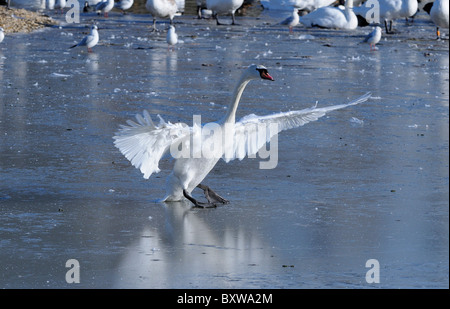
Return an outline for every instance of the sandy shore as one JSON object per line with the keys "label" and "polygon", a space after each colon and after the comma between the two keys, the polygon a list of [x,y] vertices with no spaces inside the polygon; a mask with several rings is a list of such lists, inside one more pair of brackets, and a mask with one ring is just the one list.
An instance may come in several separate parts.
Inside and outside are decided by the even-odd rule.
{"label": "sandy shore", "polygon": [[41,28],[46,27],[44,26],[49,25],[58,24],[55,20],[47,16],[37,12],[34,12],[23,9],[16,9],[14,8],[8,9],[4,6],[0,6],[0,25],[5,31],[7,33],[25,32],[28,33]]}

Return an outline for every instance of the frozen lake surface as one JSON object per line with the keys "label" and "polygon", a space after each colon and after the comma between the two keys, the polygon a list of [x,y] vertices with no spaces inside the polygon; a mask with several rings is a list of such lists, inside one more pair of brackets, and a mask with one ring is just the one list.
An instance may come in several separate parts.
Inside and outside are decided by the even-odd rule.
{"label": "frozen lake surface", "polygon": [[[253,17],[237,17],[240,26],[215,26],[215,22],[187,16],[175,18],[180,43],[169,53],[165,39],[167,22],[158,22],[159,34],[150,33],[151,16],[111,14],[108,19],[92,14],[82,16],[82,24],[65,25],[32,33],[7,36],[0,49],[0,288],[375,288],[449,288],[449,51],[448,30],[444,31],[446,39],[435,41],[435,27],[422,12],[411,26],[400,20],[395,26],[401,33],[383,36],[376,52],[360,42],[371,29],[363,27],[351,32],[296,27],[292,36],[286,27],[274,25],[285,17],[284,13],[265,12]],[[215,121],[224,115],[233,88],[244,67],[253,62],[265,65],[275,80],[250,82],[243,96],[237,118],[253,113],[261,115],[310,107],[345,103],[371,90],[373,98],[365,103],[331,113],[316,122],[279,134],[277,168],[269,170],[259,170],[259,158],[218,164],[204,182],[232,202],[216,209],[192,209],[189,203],[162,204],[153,201],[164,196],[167,168],[147,180],[114,147],[112,137],[119,127],[144,109],[171,122],[183,121],[191,126],[193,114],[201,115],[203,121]],[[84,36],[92,20],[98,21],[100,42],[89,55],[84,48],[67,49]],[[66,283],[67,260],[76,258],[80,265],[80,283]],[[380,265],[380,283],[366,283],[367,260],[376,258]],[[164,160],[159,166],[170,167],[170,161]]]}

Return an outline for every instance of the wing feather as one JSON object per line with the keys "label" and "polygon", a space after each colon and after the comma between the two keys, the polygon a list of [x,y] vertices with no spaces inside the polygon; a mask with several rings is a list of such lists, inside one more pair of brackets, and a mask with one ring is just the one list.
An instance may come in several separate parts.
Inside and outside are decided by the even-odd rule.
{"label": "wing feather", "polygon": [[227,162],[237,158],[241,160],[246,156],[253,157],[272,137],[282,131],[302,126],[310,122],[318,120],[329,112],[364,102],[370,98],[371,94],[366,92],[366,94],[349,103],[320,108],[316,106],[297,111],[284,112],[265,116],[249,115],[244,117],[234,125],[233,144],[227,144],[230,146],[225,148],[223,159]]}
{"label": "wing feather", "polygon": [[158,164],[161,158],[167,153],[171,145],[180,139],[185,138],[190,135],[191,130],[185,123],[174,123],[176,124],[167,123],[158,115],[160,119],[160,124],[155,126],[148,112],[144,110],[143,115],[136,115],[137,122],[130,120],[126,121],[128,125],[122,125],[114,137],[114,144],[129,161],[144,174],[144,178],[148,179],[152,173],[160,171]]}

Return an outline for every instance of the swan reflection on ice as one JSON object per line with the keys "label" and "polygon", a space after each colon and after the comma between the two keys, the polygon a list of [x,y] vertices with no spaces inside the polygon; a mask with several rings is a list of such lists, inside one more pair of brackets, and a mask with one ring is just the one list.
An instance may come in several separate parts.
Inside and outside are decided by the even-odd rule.
{"label": "swan reflection on ice", "polygon": [[[261,65],[251,65],[243,73],[234,91],[231,103],[225,116],[220,120],[214,123],[203,125],[219,128],[221,132],[233,132],[223,134],[225,138],[220,134],[203,134],[196,123],[191,127],[183,123],[174,123],[166,122],[160,117],[159,125],[154,124],[148,112],[144,111],[143,117],[137,114],[137,123],[129,120],[127,125],[123,125],[114,137],[114,144],[129,161],[144,174],[144,178],[148,179],[152,173],[160,171],[158,164],[161,158],[171,150],[178,149],[179,144],[185,148],[189,148],[187,157],[176,155],[173,170],[168,179],[167,194],[161,201],[166,202],[173,202],[188,199],[197,207],[215,207],[219,204],[225,204],[229,202],[205,185],[201,183],[221,158],[228,162],[237,158],[241,160],[246,156],[252,157],[275,136],[280,132],[287,129],[295,128],[316,120],[323,116],[328,112],[364,102],[370,97],[370,92],[349,103],[320,108],[314,107],[297,111],[283,112],[265,116],[250,115],[243,118],[239,121],[235,122],[235,114],[244,89],[251,80],[260,79],[274,81],[273,77],[268,73],[267,68]],[[201,145],[214,145],[214,155],[207,156],[192,142],[197,139],[201,139]],[[208,202],[204,203],[192,198],[191,193],[196,187],[202,189]],[[270,130],[263,130],[263,135],[258,128],[265,127]],[[215,147],[221,143],[223,147]]]}

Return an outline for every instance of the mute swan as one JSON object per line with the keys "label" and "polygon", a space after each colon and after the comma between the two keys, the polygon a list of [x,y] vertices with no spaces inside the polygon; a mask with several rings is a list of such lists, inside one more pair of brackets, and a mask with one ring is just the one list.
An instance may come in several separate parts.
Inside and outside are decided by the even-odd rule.
{"label": "mute swan", "polygon": [[101,11],[104,15],[104,17],[108,17],[108,13],[114,8],[114,0],[105,0],[101,2],[99,2],[96,6],[96,11]]}
{"label": "mute swan", "polygon": [[434,3],[432,2],[426,4],[423,9],[430,14],[430,18],[436,26],[436,31],[437,39],[441,38],[440,37],[440,28],[449,28],[449,0],[435,0]]}
{"label": "mute swan", "polygon": [[153,27],[152,31],[158,31],[156,27],[156,19],[157,17],[162,18],[169,18],[170,20],[170,24],[173,24],[173,19],[178,9],[175,0],[147,0],[146,5],[146,9],[150,12],[153,17]]}
{"label": "mute swan", "polygon": [[[214,123],[206,124],[202,127],[216,128],[218,132],[225,132],[225,138],[218,134],[204,136],[199,123],[190,127],[182,123],[166,123],[159,115],[160,123],[157,127],[146,110],[143,115],[136,115],[137,122],[128,121],[128,126],[122,125],[114,137],[114,144],[129,161],[144,174],[144,178],[148,179],[152,173],[160,171],[158,163],[162,157],[170,151],[175,160],[173,170],[168,179],[167,195],[161,200],[166,202],[175,201],[180,201],[187,197],[196,207],[215,207],[217,203],[227,203],[228,201],[218,195],[208,187],[201,183],[216,164],[220,158],[229,161],[236,158],[242,159],[246,156],[255,155],[261,147],[280,131],[301,126],[309,122],[317,120],[328,112],[366,101],[370,97],[369,93],[349,103],[321,108],[314,107],[296,111],[285,112],[264,116],[249,115],[235,123],[235,115],[240,99],[246,86],[251,80],[260,79],[274,81],[263,65],[251,65],[243,73],[234,91],[232,99],[226,115],[220,120]],[[212,156],[210,152],[199,151],[195,144],[197,140],[210,146],[212,141],[224,146],[215,148]],[[208,203],[197,202],[191,195],[191,191],[197,187],[203,189]],[[188,152],[183,157],[177,153],[180,145]],[[258,128],[269,126],[269,132],[263,130],[263,135]]]}
{"label": "mute swan", "polygon": [[292,33],[293,33],[293,27],[295,27],[299,22],[299,18],[298,11],[295,7],[292,13],[292,14],[292,15],[281,22],[280,21],[280,25],[287,25],[289,28],[289,32]]}
{"label": "mute swan", "polygon": [[4,34],[4,30],[1,26],[0,29],[0,44],[4,39],[5,35]]}
{"label": "mute swan", "polygon": [[174,45],[177,44],[178,40],[178,36],[173,25],[170,25],[169,29],[167,33],[166,40],[169,46],[168,49],[170,50],[171,46],[173,48]]}
{"label": "mute swan", "polygon": [[352,30],[357,28],[358,24],[358,20],[353,10],[353,0],[345,0],[345,9],[343,12],[341,9],[333,7],[323,7],[316,10],[304,16],[300,20],[300,22],[307,27],[333,28],[338,29],[343,29]]}
{"label": "mute swan", "polygon": [[213,11],[213,15],[216,20],[217,25],[222,25],[219,21],[218,16],[220,14],[231,14],[232,16],[232,25],[235,25],[235,11],[241,7],[244,1],[245,0],[206,0],[206,4],[208,9]]}
{"label": "mute swan", "polygon": [[[387,34],[393,34],[392,25],[394,20],[401,18],[408,18],[412,16],[416,13],[418,8],[418,4],[417,0],[377,0],[379,7],[379,15],[380,21],[383,20],[385,25],[385,30]],[[365,18],[367,12],[373,8],[363,5],[354,9],[355,13]],[[389,29],[388,26],[388,21],[389,23]]]}
{"label": "mute swan", "polygon": [[121,0],[118,2],[116,2],[114,6],[119,9],[122,10],[122,13],[125,14],[125,11],[130,9],[133,5],[134,4],[134,0]]}
{"label": "mute swan", "polygon": [[94,47],[98,42],[99,41],[98,28],[95,24],[91,28],[90,34],[84,37],[79,43],[72,46],[69,48],[73,48],[79,46],[87,46],[88,51],[89,53],[92,52],[92,47]]}
{"label": "mute swan", "polygon": [[378,26],[376,26],[371,33],[368,34],[362,42],[366,42],[370,44],[370,50],[376,50],[376,46],[375,45],[381,40],[382,32],[381,28]]}
{"label": "mute swan", "polygon": [[261,4],[264,9],[275,10],[288,10],[292,7],[309,12],[311,12],[316,9],[322,7],[328,6],[337,1],[335,0],[261,0]]}

